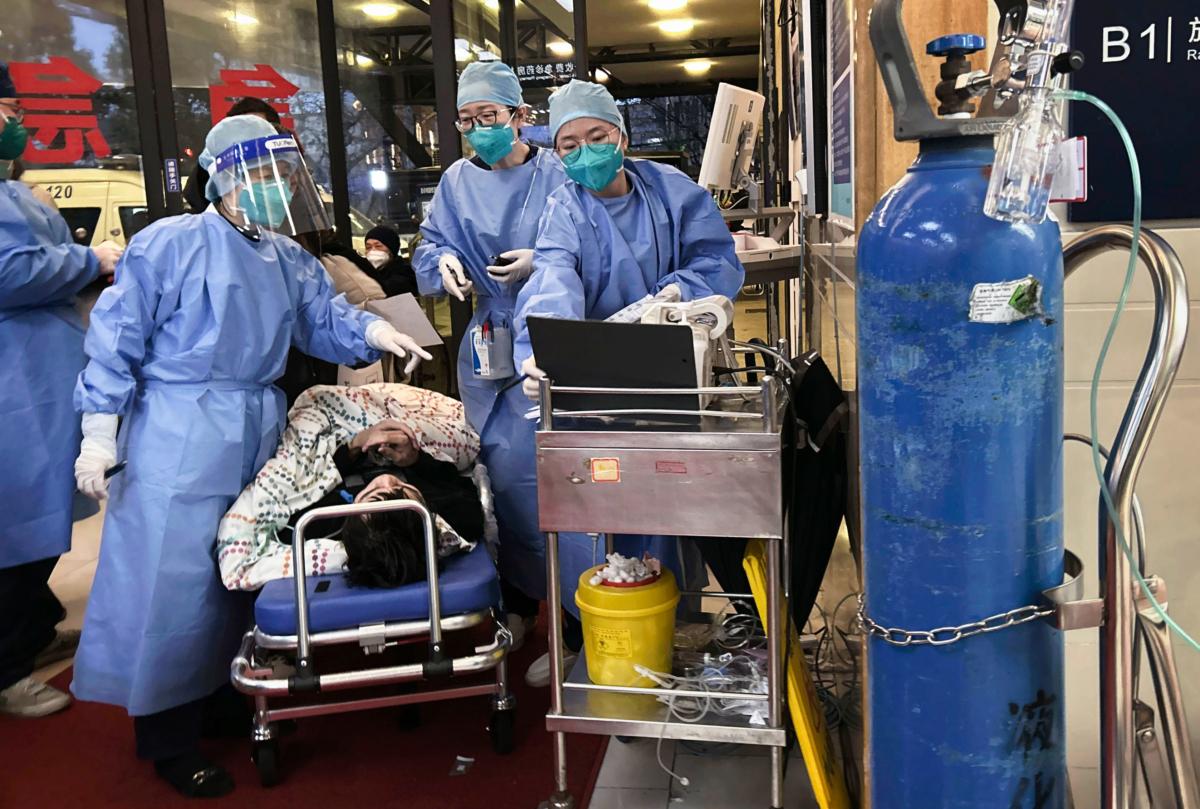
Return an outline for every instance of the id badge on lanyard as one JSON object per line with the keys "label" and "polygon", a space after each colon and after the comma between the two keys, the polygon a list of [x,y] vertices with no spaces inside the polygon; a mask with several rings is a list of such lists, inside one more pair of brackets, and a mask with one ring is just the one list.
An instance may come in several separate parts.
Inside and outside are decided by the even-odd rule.
{"label": "id badge on lanyard", "polygon": [[493,325],[490,319],[472,328],[471,340],[472,367],[474,376],[481,379],[496,380],[506,379],[514,375],[513,353],[511,330],[506,324]]}

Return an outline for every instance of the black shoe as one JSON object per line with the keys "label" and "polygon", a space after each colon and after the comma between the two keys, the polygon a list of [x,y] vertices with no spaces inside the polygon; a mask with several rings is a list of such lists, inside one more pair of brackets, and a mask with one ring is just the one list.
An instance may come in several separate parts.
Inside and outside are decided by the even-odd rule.
{"label": "black shoe", "polygon": [[173,758],[154,761],[155,772],[185,797],[206,799],[222,797],[232,792],[235,785],[233,779],[227,771],[218,765],[213,764],[198,753],[192,752]]}

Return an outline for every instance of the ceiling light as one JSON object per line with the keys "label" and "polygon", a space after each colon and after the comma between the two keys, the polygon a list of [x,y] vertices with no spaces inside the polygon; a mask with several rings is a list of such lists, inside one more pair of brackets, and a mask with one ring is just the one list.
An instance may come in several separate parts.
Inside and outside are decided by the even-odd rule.
{"label": "ceiling light", "polygon": [[399,13],[400,9],[397,5],[390,3],[367,3],[359,7],[363,14],[373,19],[386,20],[396,17]]}
{"label": "ceiling light", "polygon": [[649,0],[648,4],[651,10],[660,13],[673,12],[685,8],[687,4],[687,0]]}
{"label": "ceiling light", "polygon": [[488,9],[492,11],[498,12],[500,7],[499,0],[481,0],[482,5]]}
{"label": "ceiling light", "polygon": [[571,43],[561,40],[555,40],[547,44],[547,48],[556,56],[565,57],[571,56],[574,51]]}
{"label": "ceiling light", "polygon": [[714,62],[707,60],[696,59],[692,60],[683,61],[682,65],[686,72],[691,75],[701,75],[708,72],[714,66]]}
{"label": "ceiling light", "polygon": [[368,172],[371,189],[378,191],[386,191],[388,187],[388,176],[385,171],[378,169],[372,169]]}
{"label": "ceiling light", "polygon": [[661,32],[668,35],[685,35],[691,31],[695,24],[695,20],[688,18],[673,18],[659,21],[657,24]]}
{"label": "ceiling light", "polygon": [[600,83],[607,83],[611,75],[608,71],[603,68],[596,68],[595,73],[594,71],[595,80]]}
{"label": "ceiling light", "polygon": [[457,62],[465,62],[472,60],[472,47],[468,40],[461,38],[454,38],[455,58]]}
{"label": "ceiling light", "polygon": [[557,0],[558,4],[568,12],[573,13],[574,11],[574,0]]}
{"label": "ceiling light", "polygon": [[254,26],[259,24],[259,20],[251,15],[235,11],[231,11],[226,15],[227,19],[237,25]]}
{"label": "ceiling light", "polygon": [[355,55],[355,61],[358,67],[363,68],[368,68],[375,65],[375,61],[367,55],[359,53]]}

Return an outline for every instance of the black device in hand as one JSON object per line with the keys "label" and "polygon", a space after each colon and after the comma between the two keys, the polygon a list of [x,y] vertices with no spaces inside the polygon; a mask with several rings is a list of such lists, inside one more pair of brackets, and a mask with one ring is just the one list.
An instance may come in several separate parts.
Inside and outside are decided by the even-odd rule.
{"label": "black device in hand", "polygon": [[512,263],[517,259],[513,258],[505,258],[498,255],[493,255],[490,259],[490,266],[505,266]]}

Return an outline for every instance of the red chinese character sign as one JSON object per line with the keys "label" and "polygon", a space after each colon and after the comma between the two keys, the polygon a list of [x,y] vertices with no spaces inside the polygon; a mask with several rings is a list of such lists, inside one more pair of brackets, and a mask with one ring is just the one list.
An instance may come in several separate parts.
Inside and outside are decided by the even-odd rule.
{"label": "red chinese character sign", "polygon": [[16,89],[27,112],[24,123],[33,135],[21,159],[29,164],[66,164],[79,162],[84,156],[85,142],[96,157],[109,157],[112,149],[98,127],[98,121],[93,109],[92,95],[103,83],[87,74],[66,57],[50,57],[47,63],[10,63],[9,68]]}
{"label": "red chinese character sign", "polygon": [[290,116],[290,105],[288,100],[297,94],[300,88],[286,79],[270,65],[256,64],[253,69],[224,69],[219,72],[220,83],[210,85],[210,105],[213,125],[222,120],[237,101],[246,96],[258,98],[265,101],[280,114],[282,126],[290,131],[295,128],[294,120]]}

